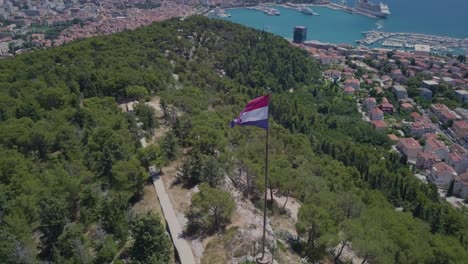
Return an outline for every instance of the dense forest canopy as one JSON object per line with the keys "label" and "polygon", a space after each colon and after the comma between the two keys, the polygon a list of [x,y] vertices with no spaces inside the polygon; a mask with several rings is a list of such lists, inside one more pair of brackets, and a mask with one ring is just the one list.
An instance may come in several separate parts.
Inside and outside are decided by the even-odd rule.
{"label": "dense forest canopy", "polygon": [[[18,56],[13,59],[0,61],[0,257],[3,263],[32,263],[40,260],[61,263],[109,263],[115,258],[131,258],[135,261],[167,261],[170,250],[155,216],[137,216],[130,214],[130,206],[140,199],[147,174],[144,168],[156,159],[161,164],[179,155],[178,147],[189,147],[191,158],[185,163],[186,179],[193,184],[205,182],[204,189],[210,190],[220,184],[220,177],[227,175],[234,182],[241,182],[240,175],[247,175],[247,187],[243,190],[246,197],[257,200],[264,184],[262,177],[264,135],[254,128],[228,129],[228,123],[250,98],[272,92],[271,166],[269,188],[273,191],[299,199],[302,204],[296,229],[301,238],[296,251],[316,260],[328,255],[339,256],[341,251],[332,250],[335,246],[352,243],[353,248],[362,259],[374,263],[463,263],[468,257],[468,224],[465,211],[455,209],[440,199],[436,187],[419,182],[397,153],[389,152],[390,141],[360,119],[353,99],[339,93],[337,87],[323,83],[319,65],[304,51],[293,47],[284,39],[228,22],[195,16],[184,20],[174,19],[127,32],[77,41],[65,46]],[[172,130],[149,161],[150,155],[140,148],[140,134],[133,115],[124,115],[116,103],[147,97],[154,93],[183,113],[169,118]],[[118,252],[131,237],[136,245],[146,245],[142,231],[153,225],[151,231],[162,244],[155,249],[132,248],[122,257]],[[142,116],[151,116],[152,112],[142,106],[136,113]],[[145,126],[154,127],[149,118]],[[158,251],[157,255],[147,255],[151,251]]]}

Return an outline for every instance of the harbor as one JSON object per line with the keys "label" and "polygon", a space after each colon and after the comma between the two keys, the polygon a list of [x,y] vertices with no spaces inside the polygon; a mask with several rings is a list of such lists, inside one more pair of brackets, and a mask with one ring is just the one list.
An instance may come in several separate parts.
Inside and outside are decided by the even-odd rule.
{"label": "harbor", "polygon": [[[453,31],[454,27],[438,29],[437,24],[429,28],[424,25],[431,25],[432,20],[421,23],[421,19],[415,19],[408,23],[402,23],[399,17],[402,11],[401,7],[394,10],[395,3],[388,7],[380,8],[380,12],[393,12],[386,18],[378,18],[370,14],[364,14],[342,2],[333,3],[326,1],[312,4],[301,4],[285,3],[280,5],[271,3],[258,6],[245,6],[237,8],[227,8],[224,13],[218,12],[225,19],[277,34],[289,39],[293,38],[290,30],[296,26],[306,26],[311,30],[307,40],[312,40],[340,44],[363,45],[372,48],[382,48],[412,51],[415,44],[429,45],[433,53],[441,53],[464,54],[468,51],[468,41],[463,38],[467,36],[468,31],[461,29]],[[318,15],[310,14],[305,8]],[[263,14],[254,14],[259,11]],[[372,0],[372,4],[378,1]]]}
{"label": "harbor", "polygon": [[[310,7],[322,7],[329,8],[335,10],[343,11],[354,14],[358,14],[366,16],[372,18],[384,18],[391,13],[389,12],[388,6],[381,4],[377,5],[366,1],[368,0],[361,0],[357,3],[356,7],[351,7],[346,4],[346,1],[341,1],[341,4],[336,3],[326,0],[317,1],[312,4],[296,4],[288,2],[279,6],[297,11],[309,15],[317,16],[321,15],[317,13]],[[273,16],[278,16],[281,14],[279,10],[273,7],[277,4],[265,3],[267,4],[263,4],[252,6],[245,6],[244,8],[252,10],[260,11],[268,15]],[[226,13],[224,9],[218,7],[208,13],[215,16],[224,18],[226,17],[230,17],[230,15]]]}

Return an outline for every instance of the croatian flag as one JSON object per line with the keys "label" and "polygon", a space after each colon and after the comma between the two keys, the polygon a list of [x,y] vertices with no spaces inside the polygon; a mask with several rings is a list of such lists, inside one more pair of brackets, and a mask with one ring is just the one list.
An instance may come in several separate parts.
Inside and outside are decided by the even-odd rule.
{"label": "croatian flag", "polygon": [[256,126],[262,128],[266,130],[268,129],[268,116],[269,98],[269,94],[256,98],[250,101],[236,119],[231,122],[231,129],[236,125],[245,126]]}

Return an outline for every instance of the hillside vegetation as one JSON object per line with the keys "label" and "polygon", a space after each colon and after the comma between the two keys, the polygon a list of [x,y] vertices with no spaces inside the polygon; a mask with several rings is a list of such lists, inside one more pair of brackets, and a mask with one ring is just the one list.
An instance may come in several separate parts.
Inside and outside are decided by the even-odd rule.
{"label": "hillside vegetation", "polygon": [[[338,88],[323,83],[319,66],[306,52],[293,47],[284,39],[228,22],[195,16],[184,20],[173,19],[129,32],[77,41],[66,46],[19,56],[13,59],[0,61],[0,258],[3,263],[32,263],[42,260],[60,263],[108,263],[115,258],[151,263],[167,262],[170,254],[168,242],[155,216],[131,215],[129,208],[140,199],[147,175],[144,167],[154,162],[162,164],[177,157],[180,147],[190,151],[182,171],[182,180],[191,185],[206,183],[203,188],[214,193],[227,175],[247,198],[258,204],[263,189],[264,131],[247,127],[229,129],[228,125],[249,99],[271,92],[270,191],[294,197],[302,202],[296,229],[301,239],[290,241],[291,247],[299,254],[314,260],[340,257],[340,247],[351,243],[354,251],[365,261],[376,263],[464,263],[468,257],[468,223],[465,213],[440,200],[435,186],[423,184],[414,177],[398,154],[390,152],[387,137],[375,131],[359,117],[354,100],[339,93]],[[173,114],[169,108],[162,107],[173,130],[164,138],[160,147],[142,151],[139,145],[140,131],[133,116],[122,114],[116,102],[125,102],[136,93],[146,94],[134,86],[146,88],[148,93],[160,95],[162,104],[175,106],[181,114]],[[135,240],[134,245],[161,245],[149,248],[134,247],[119,255],[118,251]],[[144,229],[150,228],[155,238],[145,244]],[[276,205],[269,210],[276,210],[283,205]]]}

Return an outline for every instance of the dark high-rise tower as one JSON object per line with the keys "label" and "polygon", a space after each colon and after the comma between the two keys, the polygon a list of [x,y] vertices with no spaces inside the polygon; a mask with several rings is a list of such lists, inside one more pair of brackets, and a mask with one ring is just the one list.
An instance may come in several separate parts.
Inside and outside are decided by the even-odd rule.
{"label": "dark high-rise tower", "polygon": [[307,28],[303,26],[296,26],[294,29],[293,42],[296,43],[300,44],[304,43],[307,37]]}

